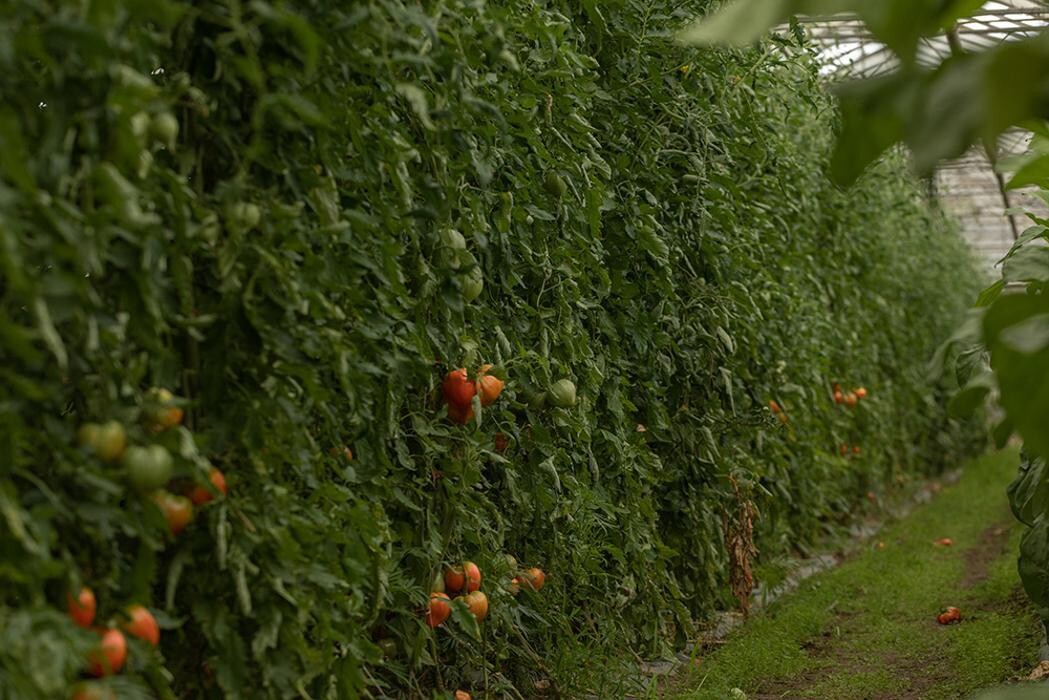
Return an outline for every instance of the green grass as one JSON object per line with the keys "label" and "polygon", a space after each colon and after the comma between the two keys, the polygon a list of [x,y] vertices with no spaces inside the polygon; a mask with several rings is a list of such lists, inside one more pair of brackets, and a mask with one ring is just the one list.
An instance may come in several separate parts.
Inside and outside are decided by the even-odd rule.
{"label": "green grass", "polygon": [[[1036,664],[1038,625],[1032,609],[1018,591],[1015,557],[1020,530],[1009,515],[1004,491],[1016,470],[1018,454],[1008,450],[974,461],[958,483],[945,489],[928,504],[883,530],[876,539],[885,543],[885,549],[868,548],[835,569],[807,580],[795,593],[764,610],[729,637],[725,644],[679,679],[671,696],[687,700],[725,698],[735,686],[757,697],[842,699],[912,697],[952,700],[1011,678]],[[935,618],[943,607],[958,606],[965,617],[961,625],[939,626]],[[954,547],[938,548],[931,543],[942,536],[954,539]],[[988,530],[999,523],[1006,531],[996,538]]]}

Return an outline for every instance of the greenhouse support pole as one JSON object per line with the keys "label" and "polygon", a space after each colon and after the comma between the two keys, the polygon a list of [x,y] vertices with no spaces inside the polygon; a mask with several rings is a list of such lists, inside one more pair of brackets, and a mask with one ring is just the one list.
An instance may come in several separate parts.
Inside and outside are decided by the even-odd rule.
{"label": "greenhouse support pole", "polygon": [[[994,175],[998,190],[1002,200],[1012,233],[1015,242],[1019,236],[1019,230],[1015,215],[1011,212],[1012,206],[1004,178],[996,168],[997,156],[991,143],[984,141],[985,152]],[[947,39],[953,55],[961,56],[964,52],[956,24],[947,31]]]}

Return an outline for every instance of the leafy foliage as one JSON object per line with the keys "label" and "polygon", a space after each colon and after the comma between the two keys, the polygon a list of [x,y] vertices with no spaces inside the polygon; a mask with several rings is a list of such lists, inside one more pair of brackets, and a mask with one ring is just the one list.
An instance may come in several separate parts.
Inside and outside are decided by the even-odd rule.
{"label": "leafy foliage", "polygon": [[[95,637],[60,616],[66,591],[86,582],[97,592],[101,622],[134,601],[152,606],[163,629],[159,654],[133,640],[119,697],[349,697],[382,693],[420,695],[460,686],[533,694],[537,679],[570,695],[584,687],[612,697],[624,674],[598,674],[592,659],[635,649],[653,654],[687,636],[694,619],[729,601],[722,514],[739,506],[729,476],[758,507],[757,544],[764,557],[782,553],[847,520],[866,491],[916,472],[930,472],[979,445],[943,408],[947,386],[928,384],[923,362],[957,320],[974,274],[962,245],[891,156],[844,193],[824,179],[834,114],[803,51],[787,60],[771,49],[696,54],[667,38],[688,19],[669,3],[364,2],[240,3],[231,0],[75,3],[16,0],[0,24],[0,371],[0,629],[0,697],[26,699],[66,696]],[[173,538],[150,497],[129,487],[121,464],[102,462],[74,443],[80,424],[122,421],[132,445],[162,444],[174,457],[174,483],[207,484],[212,465],[225,472],[230,496],[199,508],[189,529]],[[422,621],[431,582],[445,563],[478,562],[492,609],[481,627],[457,603],[446,626],[431,632]],[[508,389],[466,428],[449,423],[437,389],[449,368],[504,367]],[[150,386],[181,396],[185,424],[159,433],[148,428]],[[506,553],[549,574],[544,591],[511,597]],[[873,396],[851,412],[830,401],[831,381],[864,383]],[[579,388],[574,408],[543,405],[546,388],[567,377]],[[781,427],[763,407],[775,396],[789,420]],[[863,443],[863,458],[838,457],[841,442]],[[505,455],[492,446],[497,431],[510,437]]]}

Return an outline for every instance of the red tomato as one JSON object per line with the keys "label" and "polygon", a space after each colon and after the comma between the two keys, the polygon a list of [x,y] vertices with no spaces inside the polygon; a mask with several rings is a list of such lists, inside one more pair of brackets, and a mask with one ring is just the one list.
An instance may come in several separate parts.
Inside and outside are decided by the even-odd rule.
{"label": "red tomato", "polygon": [[860,399],[866,398],[868,395],[868,390],[864,387],[860,387],[855,390],[856,396]]}
{"label": "red tomato", "polygon": [[454,592],[458,592],[462,590],[466,584],[466,576],[461,566],[447,567],[444,573],[444,583],[447,591]]}
{"label": "red tomato", "polygon": [[947,547],[953,546],[953,540],[949,538],[942,538],[935,541],[934,543],[936,546]]}
{"label": "red tomato", "polygon": [[488,613],[489,605],[486,594],[479,590],[475,590],[466,595],[464,599],[470,611],[479,622],[483,621],[486,617]]}
{"label": "red tomato", "polygon": [[97,677],[114,674],[122,668],[126,660],[127,652],[126,640],[123,634],[118,630],[110,628],[101,632],[101,641],[99,646],[89,654],[89,673]]}
{"label": "red tomato", "polygon": [[87,587],[83,587],[75,599],[71,595],[67,594],[67,608],[68,614],[75,624],[83,628],[90,628],[95,618],[97,609],[96,597],[91,589]]}
{"label": "red tomato", "polygon": [[845,404],[850,408],[852,408],[856,406],[859,400],[855,392],[850,392],[844,396],[844,400]]}
{"label": "red tomato", "polygon": [[130,620],[123,625],[123,629],[130,635],[148,642],[155,647],[159,644],[160,629],[157,622],[153,615],[144,606],[135,604],[129,607],[126,612]]}
{"label": "red tomato", "polygon": [[768,405],[773,414],[781,414],[782,410],[778,402],[774,400],[770,400]]}
{"label": "red tomato", "polygon": [[427,616],[427,624],[432,628],[436,628],[445,622],[451,613],[450,599],[445,593],[437,592],[431,593]]}
{"label": "red tomato", "polygon": [[480,587],[482,578],[482,574],[476,564],[468,561],[463,564],[463,569],[466,579],[466,588],[467,592],[472,592],[477,591]]}
{"label": "red tomato", "polygon": [[488,406],[495,402],[504,388],[505,382],[497,377],[485,374],[493,367],[489,364],[485,364],[478,373],[478,379],[476,383],[476,388],[477,392],[480,396],[482,406]]}
{"label": "red tomato", "polygon": [[[214,498],[214,494],[209,489],[198,485],[189,492],[188,497],[193,504],[199,506],[211,502]],[[216,490],[224,496],[228,494],[228,490],[223,472],[216,468],[211,468],[209,475],[209,480]]]}
{"label": "red tomato", "polygon": [[469,381],[466,369],[462,368],[449,372],[444,379],[442,387],[444,398],[450,407],[454,406],[465,411],[470,407],[473,396],[476,394],[477,388],[475,384]]}
{"label": "red tomato", "polygon": [[840,390],[835,390],[833,396],[834,396],[834,400],[836,404],[842,404],[844,401],[844,396]]}
{"label": "red tomato", "polygon": [[861,448],[859,445],[855,445],[852,449],[852,453],[857,456],[861,454]]}
{"label": "red tomato", "polygon": [[839,448],[839,453],[842,457],[843,456],[847,455],[849,452],[849,446],[846,444],[842,444]]}

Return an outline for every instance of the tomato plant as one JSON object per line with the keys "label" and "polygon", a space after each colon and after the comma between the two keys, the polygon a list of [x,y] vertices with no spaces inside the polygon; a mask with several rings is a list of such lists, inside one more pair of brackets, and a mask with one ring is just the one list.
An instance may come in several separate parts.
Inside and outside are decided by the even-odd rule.
{"label": "tomato plant", "polygon": [[[66,617],[65,593],[91,583],[105,618],[140,600],[164,623],[164,653],[134,658],[118,679],[145,697],[247,698],[401,696],[468,686],[488,696],[532,694],[538,677],[565,696],[623,697],[630,674],[604,671],[678,649],[706,616],[732,602],[724,517],[751,501],[763,515],[752,532],[763,562],[848,525],[865,493],[901,475],[931,475],[982,445],[967,424],[946,414],[947,383],[926,381],[926,358],[963,314],[973,278],[965,249],[893,152],[845,191],[825,180],[840,119],[803,41],[781,36],[789,51],[698,51],[666,40],[696,9],[664,1],[582,2],[250,2],[14,3],[0,25],[0,223],[0,558],[0,615],[9,631],[0,649],[0,671],[14,698],[67,698],[82,674],[91,636]],[[447,598],[428,598],[444,564],[471,557],[491,599],[480,646],[466,624],[430,629],[453,613]],[[863,411],[837,411],[827,395],[828,376],[878,387]],[[557,589],[511,598],[506,589],[539,583],[506,563],[507,551],[556,573]],[[488,362],[506,370],[506,388],[463,371]],[[843,469],[835,446],[863,439],[864,458]],[[764,407],[771,395],[793,411],[786,429]],[[382,659],[383,638],[401,651]],[[224,499],[216,471],[234,487]],[[589,661],[571,670],[557,658]]]}

